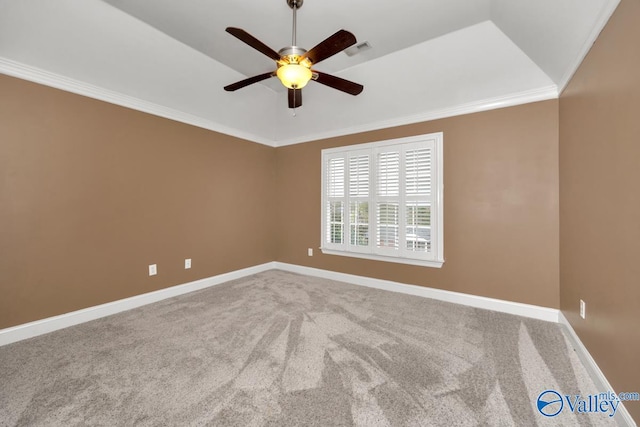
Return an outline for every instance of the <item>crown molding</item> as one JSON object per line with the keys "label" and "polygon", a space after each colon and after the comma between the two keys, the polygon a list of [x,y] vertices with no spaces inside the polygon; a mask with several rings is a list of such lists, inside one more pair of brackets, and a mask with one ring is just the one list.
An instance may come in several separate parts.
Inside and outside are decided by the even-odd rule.
{"label": "crown molding", "polygon": [[567,69],[567,70],[558,83],[558,94],[561,94],[567,86],[587,55],[591,48],[613,14],[620,2],[620,0],[610,0],[603,8],[590,33],[578,54]]}
{"label": "crown molding", "polygon": [[174,109],[93,85],[8,59],[0,57],[0,73],[117,105],[213,131],[273,147],[278,147],[375,130],[451,117],[558,98],[558,87],[553,85],[499,97],[490,98],[454,107],[424,112],[412,115],[319,133],[311,134],[279,141],[235,129],[207,119],[179,111]]}
{"label": "crown molding", "polygon": [[279,147],[340,136],[412,124],[491,110],[558,98],[558,89],[556,85],[551,85],[545,87],[533,89],[513,94],[481,100],[453,107],[436,110],[426,111],[418,114],[400,117],[388,120],[371,123],[298,137],[274,142],[275,146]]}
{"label": "crown molding", "polygon": [[0,73],[91,98],[183,123],[273,147],[275,143],[270,139],[264,138],[257,135],[241,131],[204,118],[179,111],[174,109],[90,84],[8,59],[0,57]]}

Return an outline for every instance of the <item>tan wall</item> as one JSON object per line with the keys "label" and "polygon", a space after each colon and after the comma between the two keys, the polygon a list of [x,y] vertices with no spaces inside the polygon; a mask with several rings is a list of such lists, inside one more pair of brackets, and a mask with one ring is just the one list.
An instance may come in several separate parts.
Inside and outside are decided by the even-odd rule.
{"label": "tan wall", "polygon": [[[562,310],[616,391],[639,391],[640,383],[640,264],[640,119],[640,2],[636,0],[623,0],[560,99],[560,140],[561,306]],[[640,420],[640,403],[630,402],[627,407],[636,420]],[[587,302],[587,320],[579,318],[579,298]]]}
{"label": "tan wall", "polygon": [[[277,148],[278,261],[371,277],[550,307],[559,308],[558,210],[558,101],[553,100],[510,108],[284,147]],[[444,185],[445,263],[442,269],[421,267],[322,254],[319,250],[320,242],[321,149],[440,131],[444,131]],[[314,248],[315,256],[308,257],[306,248]]]}
{"label": "tan wall", "polygon": [[[558,308],[558,252],[557,100],[274,149],[4,76],[0,77],[0,166],[3,174],[0,198],[0,327],[6,327],[277,259],[296,264]],[[442,270],[324,255],[318,251],[320,232],[320,148],[440,131],[445,133],[445,265]],[[147,264],[158,263],[159,276],[148,277]],[[183,258],[193,258],[193,270],[183,270]],[[314,258],[306,257],[308,246],[317,249]]]}
{"label": "tan wall", "polygon": [[[10,326],[274,260],[275,244],[272,235],[275,149],[5,76],[0,75],[0,328]],[[147,265],[158,263],[159,274],[153,278],[147,275]],[[183,270],[184,258],[193,258],[193,269]]]}

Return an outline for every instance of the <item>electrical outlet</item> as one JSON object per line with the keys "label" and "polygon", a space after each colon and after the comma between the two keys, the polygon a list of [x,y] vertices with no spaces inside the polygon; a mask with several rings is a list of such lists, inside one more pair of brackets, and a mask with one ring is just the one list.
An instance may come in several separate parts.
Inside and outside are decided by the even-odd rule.
{"label": "electrical outlet", "polygon": [[191,259],[185,259],[184,266],[185,269],[190,269],[191,267]]}
{"label": "electrical outlet", "polygon": [[582,319],[586,319],[586,303],[582,300],[580,300],[580,315]]}
{"label": "electrical outlet", "polygon": [[313,256],[313,248],[308,248],[308,256]]}
{"label": "electrical outlet", "polygon": [[149,276],[153,276],[157,274],[157,265],[155,264],[151,264],[148,269],[149,273]]}

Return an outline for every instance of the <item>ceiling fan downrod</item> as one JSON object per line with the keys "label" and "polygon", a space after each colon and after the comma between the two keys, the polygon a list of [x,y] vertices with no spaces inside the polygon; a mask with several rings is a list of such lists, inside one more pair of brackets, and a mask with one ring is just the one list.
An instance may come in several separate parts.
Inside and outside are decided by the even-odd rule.
{"label": "ceiling fan downrod", "polygon": [[292,38],[292,47],[296,46],[297,21],[297,9],[299,9],[303,4],[303,0],[286,0],[287,3],[290,8],[292,8],[293,12]]}

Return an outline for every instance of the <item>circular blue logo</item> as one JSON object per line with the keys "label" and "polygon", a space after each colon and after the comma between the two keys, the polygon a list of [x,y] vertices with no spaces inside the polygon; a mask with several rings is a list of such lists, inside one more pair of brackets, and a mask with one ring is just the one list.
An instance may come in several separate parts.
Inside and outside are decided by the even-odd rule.
{"label": "circular blue logo", "polygon": [[545,416],[550,417],[555,417],[562,411],[564,404],[562,397],[559,393],[554,390],[546,390],[539,395],[537,399],[537,408],[540,413]]}

